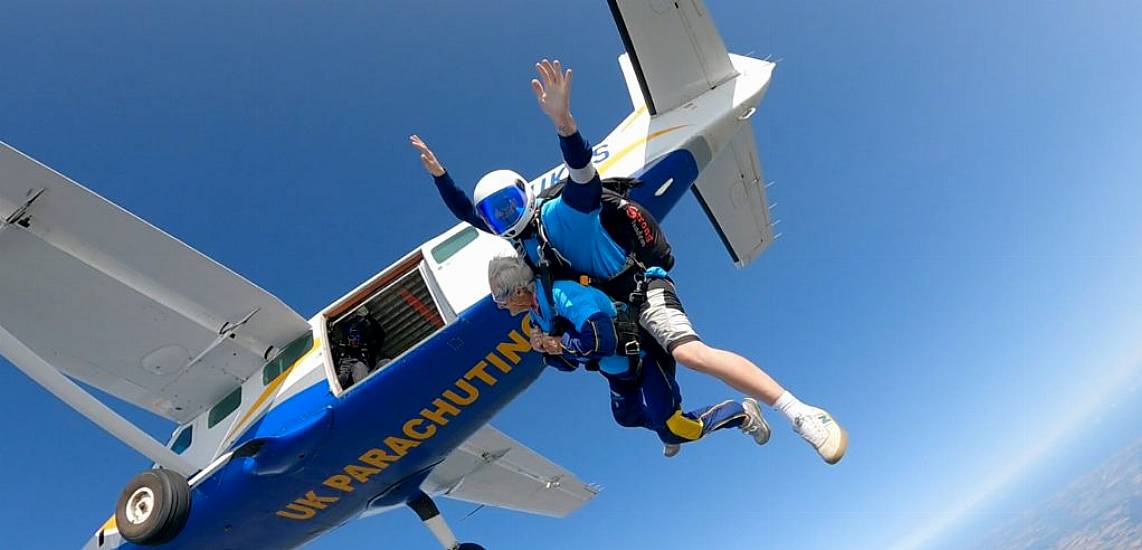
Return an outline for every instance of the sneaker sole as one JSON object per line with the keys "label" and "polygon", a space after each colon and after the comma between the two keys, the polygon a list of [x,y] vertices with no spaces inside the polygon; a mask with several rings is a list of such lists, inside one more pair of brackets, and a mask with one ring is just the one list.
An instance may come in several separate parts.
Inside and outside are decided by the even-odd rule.
{"label": "sneaker sole", "polygon": [[840,442],[837,453],[832,458],[824,458],[825,462],[831,465],[834,465],[840,461],[844,456],[847,450],[848,438],[847,431],[842,428],[840,430]]}
{"label": "sneaker sole", "polygon": [[771,430],[768,424],[762,415],[760,407],[756,400],[752,398],[745,398],[742,402],[743,408],[747,408],[756,414],[762,425],[762,430],[764,434],[763,438],[759,439],[755,436],[755,442],[759,445],[763,445],[767,443],[771,436]]}

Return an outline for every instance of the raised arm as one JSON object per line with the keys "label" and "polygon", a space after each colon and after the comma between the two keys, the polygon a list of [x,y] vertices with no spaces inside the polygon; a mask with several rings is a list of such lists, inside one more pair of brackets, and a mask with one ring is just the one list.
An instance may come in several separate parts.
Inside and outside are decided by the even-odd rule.
{"label": "raised arm", "polygon": [[601,206],[602,183],[597,171],[591,162],[592,152],[588,143],[579,132],[569,107],[570,96],[573,73],[569,68],[565,72],[558,60],[553,62],[544,59],[535,65],[543,81],[534,78],[531,83],[541,110],[547,115],[554,125],[559,136],[560,145],[564,160],[568,167],[571,180],[578,185],[568,185],[562,193],[563,201],[569,206],[582,212],[593,212]]}
{"label": "raised arm", "polygon": [[458,187],[432,151],[420,137],[414,134],[410,136],[410,143],[420,154],[420,159],[425,169],[433,178],[439,192],[446,205],[456,218],[470,224],[479,229],[490,232],[483,221],[477,214],[471,200],[465,192]]}

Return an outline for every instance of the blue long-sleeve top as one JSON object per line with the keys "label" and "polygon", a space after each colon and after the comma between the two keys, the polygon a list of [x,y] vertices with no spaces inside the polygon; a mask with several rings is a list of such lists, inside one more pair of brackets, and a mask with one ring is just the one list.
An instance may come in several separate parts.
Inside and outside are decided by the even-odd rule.
{"label": "blue long-sleeve top", "polygon": [[[626,358],[616,356],[617,336],[614,324],[616,312],[614,306],[608,297],[597,289],[570,281],[554,281],[552,290],[553,304],[549,306],[544,298],[537,299],[537,309],[532,310],[532,320],[546,333],[550,333],[559,318],[566,320],[567,329],[561,336],[562,355],[545,356],[547,364],[561,370],[572,370],[577,366],[586,364],[592,361],[599,361],[601,370],[617,373],[626,371],[629,364]],[[537,296],[543,297],[543,282],[537,282]]]}
{"label": "blue long-sleeve top", "polygon": [[480,230],[487,232],[491,232],[484,222],[477,214],[473,203],[466,193],[457,186],[449,173],[445,171],[441,176],[434,176],[434,181],[440,194],[446,205],[456,218],[467,223]]}
{"label": "blue long-sleeve top", "polygon": [[[560,146],[571,180],[558,197],[544,202],[540,207],[540,218],[553,245],[577,269],[594,277],[607,279],[619,272],[625,263],[626,251],[613,240],[603,227],[599,216],[602,196],[602,182],[597,171],[591,163],[592,153],[590,145],[580,132],[568,136],[559,136]],[[438,190],[450,211],[460,220],[468,223],[479,229],[490,232],[483,220],[477,215],[475,207],[468,195],[456,185],[449,172],[434,178]],[[534,261],[538,261],[537,244],[533,237],[523,241],[524,249]]]}

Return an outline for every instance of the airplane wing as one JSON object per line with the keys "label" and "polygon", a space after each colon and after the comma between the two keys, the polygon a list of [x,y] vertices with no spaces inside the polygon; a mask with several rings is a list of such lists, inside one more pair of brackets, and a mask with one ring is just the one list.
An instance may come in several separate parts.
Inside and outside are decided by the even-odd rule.
{"label": "airplane wing", "polygon": [[553,517],[565,517],[583,505],[600,491],[597,487],[584,483],[567,470],[553,463],[489,425],[485,425],[434,469],[425,486],[454,499]]}
{"label": "airplane wing", "polygon": [[626,72],[634,76],[640,93],[636,94],[629,77],[628,84],[636,108],[645,105],[652,116],[672,110],[711,89],[731,79],[738,74],[731,62],[723,41],[715,26],[705,5],[701,0],[672,1],[668,0],[607,0],[627,52],[625,60],[620,60]]}
{"label": "airplane wing", "polygon": [[30,353],[67,375],[181,424],[219,401],[264,364],[266,356],[309,329],[308,323],[281,301],[221,265],[128,212],[7,145],[0,142],[0,337],[0,353],[14,361],[29,361]]}

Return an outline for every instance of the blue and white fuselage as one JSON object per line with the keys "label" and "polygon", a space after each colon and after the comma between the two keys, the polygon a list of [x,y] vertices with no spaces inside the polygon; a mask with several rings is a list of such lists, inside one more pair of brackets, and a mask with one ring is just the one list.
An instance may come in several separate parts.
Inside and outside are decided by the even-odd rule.
{"label": "blue and white fuselage", "polygon": [[[530,351],[527,319],[510,317],[489,299],[485,276],[488,258],[512,251],[506,242],[461,223],[417,249],[310,319],[311,335],[298,335],[301,346],[286,365],[280,361],[243,383],[234,410],[208,411],[176,430],[170,442],[201,471],[191,477],[191,512],[184,528],[162,548],[293,548],[364,514],[403,504],[421,491],[431,494],[448,491],[459,483],[435,469],[541,375],[542,365]],[[739,76],[677,109],[652,118],[641,105],[595,147],[595,163],[603,177],[636,176],[644,182],[631,196],[661,219],[710,167],[719,170],[720,153],[744,133],[753,133],[748,121],[768,84],[773,63],[733,55]],[[360,305],[387,295],[429,333],[350,388],[339,387],[329,327]],[[85,548],[97,549],[134,547],[121,539],[113,518],[97,530]],[[558,166],[531,181],[536,192],[564,178],[567,168]],[[706,207],[721,233],[735,225],[714,207]]]}

